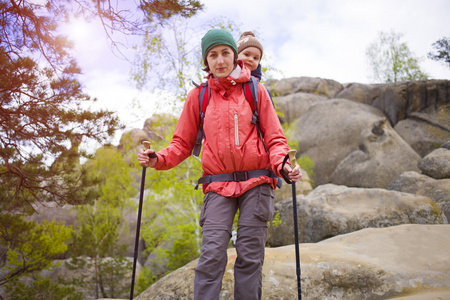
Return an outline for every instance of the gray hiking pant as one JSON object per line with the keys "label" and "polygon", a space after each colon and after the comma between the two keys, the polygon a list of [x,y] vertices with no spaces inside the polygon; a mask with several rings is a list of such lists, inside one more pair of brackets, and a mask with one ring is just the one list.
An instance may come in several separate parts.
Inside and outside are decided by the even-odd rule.
{"label": "gray hiking pant", "polygon": [[267,222],[272,220],[274,212],[274,190],[267,184],[263,184],[248,191],[239,197],[235,198],[224,197],[216,193],[211,192],[205,195],[200,220],[203,236],[199,261],[195,271],[194,288],[194,300],[214,300],[219,299],[223,277],[227,263],[227,248],[231,237],[233,220],[238,208],[239,214],[236,247],[237,256],[234,268],[234,300],[243,300],[261,299],[262,289],[262,268],[264,260],[264,252],[268,229]]}

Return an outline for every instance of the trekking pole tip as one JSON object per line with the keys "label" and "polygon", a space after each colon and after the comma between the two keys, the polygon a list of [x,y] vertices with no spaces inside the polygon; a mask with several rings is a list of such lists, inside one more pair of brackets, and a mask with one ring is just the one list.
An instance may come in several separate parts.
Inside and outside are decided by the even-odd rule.
{"label": "trekking pole tip", "polygon": [[146,150],[150,149],[151,145],[151,142],[149,141],[143,141],[142,143],[144,147],[145,151]]}
{"label": "trekking pole tip", "polygon": [[288,151],[289,159],[291,168],[295,168],[296,164],[296,154],[297,150],[293,149]]}

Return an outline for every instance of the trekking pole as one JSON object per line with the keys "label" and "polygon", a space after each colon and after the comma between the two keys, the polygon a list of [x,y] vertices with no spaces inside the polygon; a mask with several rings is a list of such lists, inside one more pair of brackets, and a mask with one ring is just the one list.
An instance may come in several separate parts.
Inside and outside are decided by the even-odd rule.
{"label": "trekking pole", "polygon": [[[292,186],[292,190],[293,210],[294,228],[295,236],[295,243],[296,265],[297,285],[298,289],[298,299],[301,300],[301,278],[300,257],[299,248],[298,233],[297,210],[296,190],[296,186],[294,181],[291,182]],[[295,156],[296,154],[296,150],[289,150],[288,152],[290,164],[291,168],[294,169],[296,165],[296,160]]]}
{"label": "trekking pole", "polygon": [[[137,222],[135,243],[134,252],[134,256],[133,267],[131,287],[130,296],[130,300],[134,299],[133,298],[134,290],[135,277],[137,261],[138,254],[139,240],[141,220],[143,202],[143,198],[145,185],[146,167],[143,167],[142,170],[141,184],[140,189],[139,204]],[[144,147],[144,150],[150,149],[151,143],[148,141],[143,141],[142,143]]]}

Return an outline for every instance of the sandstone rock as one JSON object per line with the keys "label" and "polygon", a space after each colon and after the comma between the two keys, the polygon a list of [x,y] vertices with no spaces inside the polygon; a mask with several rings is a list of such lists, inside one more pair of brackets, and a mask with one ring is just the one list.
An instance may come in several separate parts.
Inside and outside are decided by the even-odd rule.
{"label": "sandstone rock", "polygon": [[264,84],[269,90],[273,96],[283,96],[300,92],[310,93],[324,96],[328,98],[334,98],[337,93],[342,90],[343,86],[340,83],[333,80],[327,79],[308,77],[295,77],[291,78],[287,78],[282,80],[269,80]]}
{"label": "sandstone rock", "polygon": [[[380,229],[370,228],[332,238],[316,244],[300,244],[302,295],[303,299],[375,299],[386,299],[407,294],[427,292],[430,288],[441,289],[441,294],[448,295],[444,291],[450,288],[450,260],[447,252],[450,247],[450,225],[402,225]],[[297,288],[294,245],[276,248],[266,248],[265,261],[263,269],[263,299],[297,299]],[[193,299],[193,290],[194,270],[199,260],[195,260],[161,279],[138,296],[136,300],[158,300]],[[222,284],[221,300],[233,299],[233,268],[236,256],[235,249],[228,249],[228,263]]]}
{"label": "sandstone rock", "polygon": [[312,177],[317,185],[325,184],[330,182],[330,177],[338,164],[347,156],[354,151],[357,150],[361,133],[366,128],[372,128],[374,123],[385,118],[381,111],[368,105],[358,103],[343,99],[335,99],[331,100],[317,102],[312,105],[306,114],[299,118],[295,123],[296,131],[293,137],[299,142],[298,156],[305,155],[309,157],[313,160],[315,165]]}
{"label": "sandstone rock", "polygon": [[162,140],[162,135],[171,130],[172,126],[177,123],[178,119],[174,116],[170,114],[166,113],[162,113],[160,114],[156,114],[146,120],[142,129],[147,132],[152,140]]}
{"label": "sandstone rock", "polygon": [[396,299],[403,300],[446,300],[450,299],[450,289],[449,287],[446,287],[442,288],[427,288],[422,291],[416,291],[412,290],[406,294],[408,295],[391,298],[388,299],[392,300]]}
{"label": "sandstone rock", "polygon": [[390,183],[387,188],[389,190],[394,190],[428,197],[438,204],[449,222],[450,218],[450,179],[445,179],[437,180],[422,174],[412,171],[410,172],[406,172],[402,174]]}
{"label": "sandstone rock", "polygon": [[394,128],[399,135],[422,157],[423,157],[430,153],[441,145],[441,144],[450,139],[450,131],[445,130],[440,126],[436,126],[417,118],[408,118],[398,122]]}
{"label": "sandstone rock", "polygon": [[450,150],[443,148],[438,148],[420,160],[418,166],[423,173],[433,178],[438,179],[450,178]]}
{"label": "sandstone rock", "polygon": [[350,83],[343,86],[343,90],[336,95],[336,98],[343,98],[362,103],[368,104],[380,109],[386,114],[393,125],[404,119],[409,117],[415,112],[422,112],[428,114],[436,114],[440,115],[444,114],[440,121],[441,125],[445,123],[446,116],[450,113],[448,110],[450,89],[450,81],[446,80],[422,80],[420,81],[409,81],[393,83],[367,85],[356,83]]}
{"label": "sandstone rock", "polygon": [[123,149],[126,145],[141,145],[142,141],[149,140],[150,136],[147,131],[146,131],[142,129],[131,129],[131,130],[124,132],[121,137],[119,144],[119,149]]}
{"label": "sandstone rock", "polygon": [[[308,194],[313,190],[310,179],[307,173],[303,170],[301,170],[302,176],[302,177],[296,184],[296,191],[297,195],[306,195]],[[275,190],[275,197],[274,199],[275,203],[282,200],[287,198],[292,197],[292,187],[289,183],[288,185],[283,179],[283,183],[281,188]]]}
{"label": "sandstone rock", "polygon": [[441,148],[444,148],[450,150],[450,140],[441,145]]}
{"label": "sandstone rock", "polygon": [[372,126],[364,129],[361,133],[358,150],[354,151],[342,160],[331,175],[330,182],[336,184],[354,187],[377,188],[386,188],[390,182],[405,171],[419,171],[417,165],[420,161],[420,157],[393,129],[385,119],[375,122]]}
{"label": "sandstone rock", "polygon": [[299,93],[291,94],[284,96],[274,97],[274,103],[275,101],[277,111],[283,115],[280,118],[281,123],[291,123],[301,116],[304,115],[311,105],[316,102],[321,101],[327,100],[327,97],[309,93],[304,93]]}
{"label": "sandstone rock", "polygon": [[41,223],[45,220],[50,221],[54,221],[58,223],[62,222],[68,226],[78,226],[77,219],[78,214],[75,206],[67,204],[61,205],[55,202],[36,202],[32,204],[36,213],[32,215],[23,218],[28,221],[33,221]]}
{"label": "sandstone rock", "polygon": [[[374,227],[378,228],[406,224],[446,224],[446,218],[439,206],[428,197],[381,189],[349,188],[345,186],[339,186],[327,183],[316,188],[306,196],[300,195],[297,199],[297,212],[300,242],[318,242],[331,237],[356,231],[365,228]],[[273,247],[288,245],[294,243],[293,208],[292,199],[288,198],[275,204],[275,209],[279,212],[282,223],[276,227],[269,227],[269,233],[267,244]]]}
{"label": "sandstone rock", "polygon": [[360,103],[371,105],[374,98],[379,97],[382,91],[381,85],[375,85],[355,83],[348,83],[343,85],[343,89],[336,96],[336,98],[341,98],[346,99]]}
{"label": "sandstone rock", "polygon": [[176,125],[177,121],[176,117],[169,114],[155,114],[150,118],[146,120],[144,124],[143,129],[132,129],[123,133],[120,140],[119,144],[117,148],[123,153],[128,164],[131,164],[134,156],[138,153],[139,149],[142,149],[142,141],[149,141],[151,142],[161,140],[163,135],[172,127]]}

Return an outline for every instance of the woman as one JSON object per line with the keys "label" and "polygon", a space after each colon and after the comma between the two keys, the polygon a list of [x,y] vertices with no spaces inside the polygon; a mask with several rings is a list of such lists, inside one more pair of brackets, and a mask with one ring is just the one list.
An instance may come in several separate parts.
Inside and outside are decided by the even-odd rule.
{"label": "woman", "polygon": [[[253,112],[248,102],[245,98],[242,84],[250,80],[250,70],[237,60],[238,55],[235,41],[229,32],[217,28],[207,32],[201,42],[203,59],[208,73],[208,83],[211,93],[203,124],[205,134],[202,156],[202,167],[206,174],[213,175],[258,170],[272,170],[277,176],[281,176],[282,162],[289,149],[276,113],[264,86],[258,82],[258,107],[260,127],[269,153],[264,150],[263,141],[259,136],[255,125],[251,123]],[[202,229],[202,236],[201,254],[195,271],[194,290],[194,299],[219,299],[223,276],[227,262],[227,247],[231,236],[233,220],[238,209],[239,215],[236,246],[237,256],[234,268],[235,284],[235,299],[261,299],[262,285],[262,269],[264,258],[264,251],[268,229],[267,222],[272,220],[274,212],[274,191],[277,180],[269,176],[258,176],[250,178],[239,178],[240,181],[213,181],[204,188],[205,196],[199,222]],[[195,88],[189,93],[170,145],[156,154],[153,150],[140,150],[137,158],[142,166],[163,170],[172,168],[190,156],[195,145],[199,124],[199,88]],[[293,169],[286,163],[282,172],[293,181],[298,181],[301,176],[299,165]]]}

